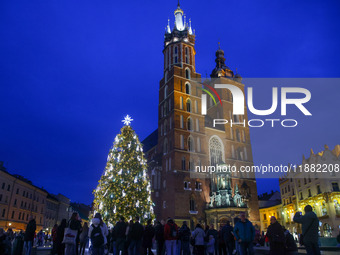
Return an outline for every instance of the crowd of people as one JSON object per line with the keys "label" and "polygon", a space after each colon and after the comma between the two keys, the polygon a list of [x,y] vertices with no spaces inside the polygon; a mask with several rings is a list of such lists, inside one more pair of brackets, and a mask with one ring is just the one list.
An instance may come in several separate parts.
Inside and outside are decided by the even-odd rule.
{"label": "crowd of people", "polygon": [[[272,215],[266,234],[260,233],[246,217],[246,213],[241,213],[239,217],[234,218],[234,228],[228,221],[216,231],[213,224],[204,228],[198,223],[192,232],[184,220],[180,227],[170,218],[165,221],[155,221],[153,225],[149,219],[144,227],[137,217],[127,223],[123,216],[110,230],[104,223],[100,214],[96,213],[89,227],[86,221],[83,225],[77,213],[73,213],[69,220],[63,219],[59,226],[55,225],[51,232],[52,255],[84,255],[87,247],[90,254],[97,255],[111,254],[116,255],[154,255],[153,250],[156,250],[157,255],[243,255],[254,255],[254,246],[270,246],[270,255],[298,255],[296,240],[290,232],[280,225],[276,218]],[[6,232],[0,228],[0,255],[30,255],[33,245],[42,245],[48,238],[41,229],[36,235],[36,221],[31,217],[25,232],[20,232],[16,234],[10,229]],[[294,217],[294,222],[302,224],[302,233],[300,237],[300,245],[305,245],[307,255],[321,255],[318,243],[318,231],[319,221],[311,206],[307,205],[304,209],[306,213],[297,212]]]}

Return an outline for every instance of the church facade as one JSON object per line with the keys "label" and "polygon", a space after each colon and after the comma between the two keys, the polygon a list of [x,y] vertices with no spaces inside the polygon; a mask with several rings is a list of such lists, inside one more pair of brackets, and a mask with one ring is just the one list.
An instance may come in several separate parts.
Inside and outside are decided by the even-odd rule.
{"label": "church facade", "polygon": [[[175,26],[171,28],[169,22],[164,35],[164,72],[159,84],[158,129],[151,134],[143,141],[145,153],[148,160],[152,191],[152,197],[155,204],[154,210],[158,220],[172,217],[179,224],[184,221],[188,222],[192,228],[196,223],[213,224],[218,227],[228,220],[232,221],[241,212],[246,212],[250,220],[255,224],[260,224],[256,182],[254,173],[239,173],[240,165],[253,165],[249,128],[241,123],[247,123],[247,115],[232,115],[233,108],[232,95],[227,89],[213,89],[214,84],[231,84],[236,86],[244,92],[241,75],[236,74],[225,64],[224,51],[219,48],[216,52],[215,65],[209,79],[202,79],[200,74],[196,70],[196,64],[195,35],[191,26],[191,20],[188,24],[183,17],[183,11],[178,4],[175,14]],[[197,169],[217,165],[232,167],[238,171],[214,173],[198,172]],[[213,118],[233,120],[234,124],[221,125],[217,128],[212,125]],[[206,103],[207,114],[202,114],[202,98]]]}

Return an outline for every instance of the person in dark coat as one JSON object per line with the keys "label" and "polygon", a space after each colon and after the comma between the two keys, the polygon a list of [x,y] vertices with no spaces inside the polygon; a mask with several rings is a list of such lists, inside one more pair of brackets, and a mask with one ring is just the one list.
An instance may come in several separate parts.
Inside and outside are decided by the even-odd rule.
{"label": "person in dark coat", "polygon": [[298,255],[298,249],[296,243],[292,234],[287,230],[283,227],[283,229],[285,237],[285,246],[284,251],[285,249],[285,255]]}
{"label": "person in dark coat", "polygon": [[285,244],[284,240],[285,240],[284,232],[281,225],[278,222],[274,216],[273,215],[270,219],[271,224],[268,227],[267,231],[267,235],[269,239],[270,243],[270,255],[284,255],[284,250]]}
{"label": "person in dark coat", "polygon": [[51,232],[51,234],[52,242],[53,242],[51,254],[53,255],[57,253],[56,248],[56,244],[57,230],[58,226],[59,225],[55,224]]}
{"label": "person in dark coat", "polygon": [[139,218],[137,215],[135,218],[135,222],[132,227],[131,237],[131,241],[129,249],[130,249],[130,254],[128,255],[139,255],[141,247],[143,234],[144,230],[143,226],[139,223]]}
{"label": "person in dark coat", "polygon": [[232,255],[234,247],[235,241],[233,233],[233,228],[230,223],[230,221],[227,221],[225,226],[223,227],[221,233],[222,231],[222,236],[224,241],[225,247],[226,255]]}
{"label": "person in dark coat", "polygon": [[27,225],[24,237],[24,253],[25,255],[29,255],[31,254],[31,250],[32,248],[35,235],[36,227],[36,222],[32,215],[31,217],[30,215],[30,219],[28,224]]}
{"label": "person in dark coat", "polygon": [[89,228],[87,223],[85,222],[83,226],[82,231],[79,236],[80,248],[79,255],[84,255],[86,246],[88,241],[88,236]]}
{"label": "person in dark coat", "polygon": [[56,243],[56,247],[57,253],[59,255],[64,255],[65,249],[65,244],[63,244],[64,233],[67,223],[66,219],[63,219],[57,229]]}
{"label": "person in dark coat", "polygon": [[214,244],[214,251],[215,255],[219,254],[218,253],[218,231],[215,229],[213,224],[211,224],[209,229],[207,230],[206,235],[206,240],[209,240],[209,236],[212,235],[215,241]]}
{"label": "person in dark coat", "polygon": [[164,236],[164,220],[160,220],[162,221],[158,221],[155,227],[155,239],[157,243],[157,255],[163,255],[164,241],[165,243]]}
{"label": "person in dark coat", "polygon": [[150,218],[147,222],[147,224],[144,230],[143,239],[144,255],[150,254],[148,255],[153,255],[152,248],[152,242],[155,235],[155,230],[153,224],[152,226],[152,221]]}
{"label": "person in dark coat", "polygon": [[120,217],[119,223],[118,221],[116,224],[114,230],[114,234],[116,241],[116,251],[119,255],[121,250],[122,254],[125,254],[126,236],[127,223],[125,221],[124,217]]}
{"label": "person in dark coat", "polygon": [[[77,230],[77,239],[78,237],[78,236],[82,227],[81,228],[81,223],[78,216],[78,213],[74,212],[71,217],[68,223],[68,228],[72,229],[73,230]],[[65,255],[77,255],[77,240],[75,244],[66,244],[65,247]]]}
{"label": "person in dark coat", "polygon": [[218,254],[221,255],[229,255],[227,254],[226,253],[226,248],[225,241],[224,241],[222,232],[223,226],[220,226],[220,228],[218,232]]}
{"label": "person in dark coat", "polygon": [[181,249],[180,253],[181,255],[183,250],[183,255],[190,255],[190,242],[191,232],[187,225],[187,222],[185,221],[183,221],[183,224],[179,230],[179,239],[181,242]]}
{"label": "person in dark coat", "polygon": [[23,253],[24,240],[24,236],[23,231],[20,231],[19,233],[14,239],[12,251],[12,255],[22,255]]}
{"label": "person in dark coat", "polygon": [[294,216],[293,221],[297,223],[301,223],[302,224],[302,228],[303,242],[306,249],[307,254],[310,255],[320,255],[320,250],[318,242],[319,237],[318,234],[319,221],[317,216],[313,211],[311,206],[307,205],[304,209],[305,213],[302,217],[302,212],[297,212]]}
{"label": "person in dark coat", "polygon": [[11,255],[11,245],[10,238],[4,230],[3,228],[0,228],[0,254],[3,255]]}

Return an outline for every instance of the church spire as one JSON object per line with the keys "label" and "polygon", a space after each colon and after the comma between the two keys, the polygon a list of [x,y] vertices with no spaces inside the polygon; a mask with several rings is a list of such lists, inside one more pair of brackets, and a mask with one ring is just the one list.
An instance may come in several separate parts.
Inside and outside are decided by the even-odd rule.
{"label": "church spire", "polygon": [[168,19],[168,24],[166,30],[167,33],[170,34],[171,34],[170,23],[170,19]]}
{"label": "church spire", "polygon": [[180,7],[179,0],[178,3],[177,8],[174,13],[175,17],[175,26],[177,30],[182,31],[185,29],[185,25],[183,23],[183,16],[184,12],[183,11]]}

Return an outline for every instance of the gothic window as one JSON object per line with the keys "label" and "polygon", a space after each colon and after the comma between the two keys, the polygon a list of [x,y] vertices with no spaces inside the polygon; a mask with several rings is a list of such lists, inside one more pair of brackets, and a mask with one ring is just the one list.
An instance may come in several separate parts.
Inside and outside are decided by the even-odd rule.
{"label": "gothic window", "polygon": [[193,131],[193,122],[191,118],[189,117],[187,120],[187,128],[189,131]]}
{"label": "gothic window", "polygon": [[166,101],[163,106],[163,112],[164,110],[163,116],[166,116],[168,111],[168,105]]}
{"label": "gothic window", "polygon": [[246,141],[245,136],[245,132],[246,131],[242,130],[243,142],[245,142]]}
{"label": "gothic window", "polygon": [[190,198],[190,211],[196,211],[196,207],[195,200],[192,198]]}
{"label": "gothic window", "polygon": [[196,100],[195,101],[195,112],[198,113],[198,104]]}
{"label": "gothic window", "polygon": [[168,80],[168,71],[166,71],[164,77],[165,84]]}
{"label": "gothic window", "polygon": [[181,161],[182,166],[182,170],[186,170],[186,161],[185,157],[182,157],[182,163]]}
{"label": "gothic window", "polygon": [[180,128],[183,128],[184,126],[183,115],[180,115]]}
{"label": "gothic window", "polygon": [[188,65],[189,63],[189,50],[187,46],[185,49],[185,61]]}
{"label": "gothic window", "polygon": [[200,152],[201,150],[201,144],[200,139],[201,138],[197,137],[197,151]]}
{"label": "gothic window", "polygon": [[244,148],[244,159],[247,160],[248,160],[247,151],[245,146]]}
{"label": "gothic window", "polygon": [[184,189],[187,190],[189,189],[189,182],[185,181],[184,182]]}
{"label": "gothic window", "polygon": [[167,120],[165,120],[164,123],[164,135],[168,134],[167,133]]}
{"label": "gothic window", "polygon": [[190,96],[191,92],[191,85],[188,83],[187,82],[185,86],[186,88],[186,94],[189,94]]}
{"label": "gothic window", "polygon": [[232,154],[232,158],[235,158],[235,152],[234,145],[231,146]]}
{"label": "gothic window", "polygon": [[[242,141],[241,140],[240,136],[240,132],[237,128],[236,133],[236,137],[238,142]],[[235,116],[236,116],[236,115],[235,114]]]}
{"label": "gothic window", "polygon": [[168,143],[167,138],[164,139],[163,150],[163,154],[167,154],[168,152]]}
{"label": "gothic window", "polygon": [[174,62],[175,64],[178,63],[178,50],[177,45],[174,49]]}
{"label": "gothic window", "polygon": [[199,119],[197,117],[196,122],[196,131],[199,131]]}
{"label": "gothic window", "polygon": [[190,70],[191,69],[187,68],[185,70],[185,75],[186,79],[191,79],[190,74]]}
{"label": "gothic window", "polygon": [[190,136],[189,135],[188,142],[188,151],[193,152],[194,150],[194,139]]}
{"label": "gothic window", "polygon": [[188,163],[190,165],[188,167],[189,171],[195,170],[194,169],[194,163],[192,159],[190,159]]}
{"label": "gothic window", "polygon": [[180,97],[180,109],[183,109],[183,97]]}
{"label": "gothic window", "polygon": [[166,85],[164,89],[164,99],[166,99],[168,95],[168,86]]}
{"label": "gothic window", "polygon": [[184,149],[184,139],[183,135],[180,135],[180,148],[183,149]]}
{"label": "gothic window", "polygon": [[210,160],[211,165],[214,165],[219,164],[224,161],[224,154],[223,156],[224,151],[222,143],[218,137],[217,136],[213,136],[210,140],[209,142]]}
{"label": "gothic window", "polygon": [[187,111],[187,112],[191,112],[191,101],[189,98],[186,103]]}

